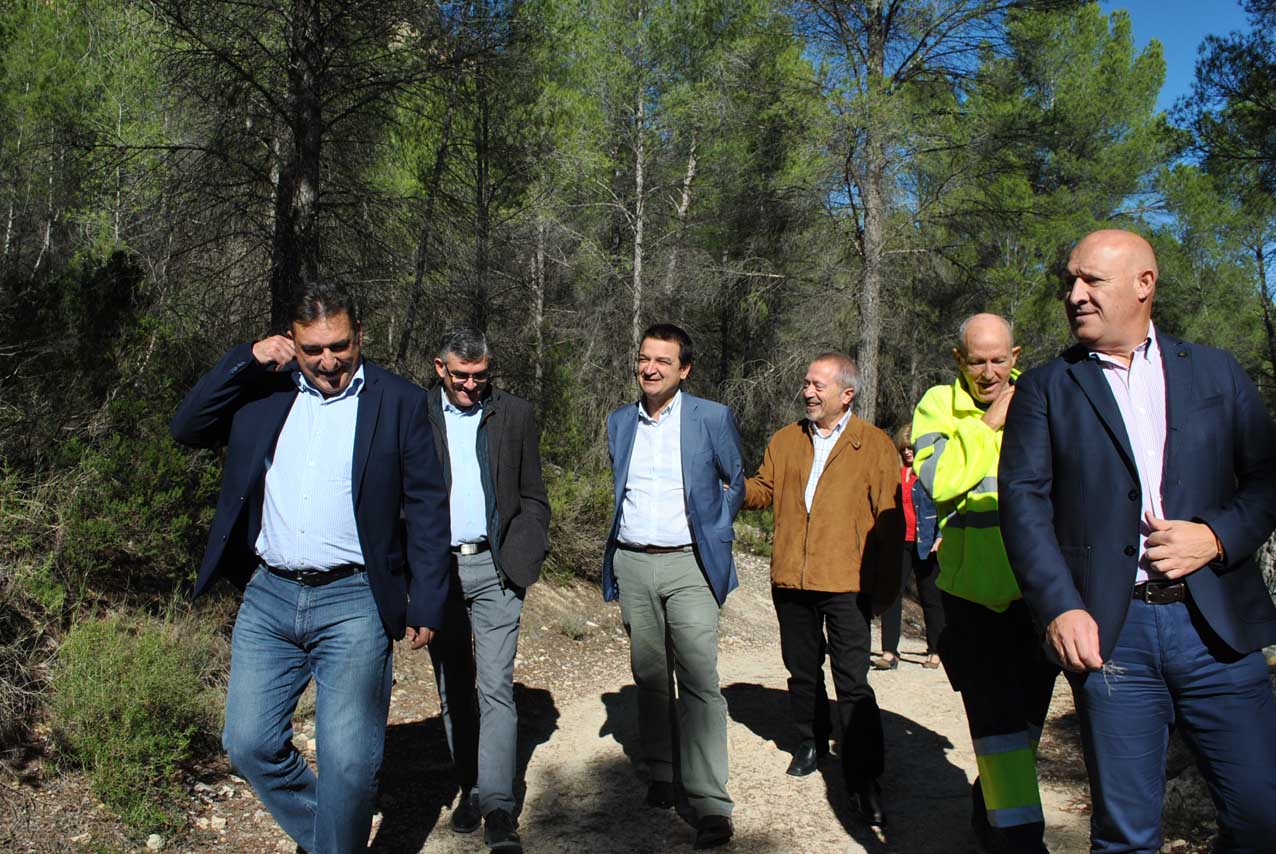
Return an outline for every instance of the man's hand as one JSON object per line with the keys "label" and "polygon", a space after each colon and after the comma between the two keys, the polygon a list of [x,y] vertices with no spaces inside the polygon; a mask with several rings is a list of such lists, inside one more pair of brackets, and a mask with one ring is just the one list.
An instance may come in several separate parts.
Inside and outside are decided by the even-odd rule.
{"label": "man's hand", "polygon": [[1146,540],[1146,553],[1152,568],[1172,580],[1179,579],[1197,570],[1219,557],[1217,541],[1213,531],[1208,525],[1191,521],[1159,519],[1147,511],[1143,519],[1151,530]]}
{"label": "man's hand", "polygon": [[1014,386],[1007,384],[982,417],[983,422],[994,430],[1000,430],[1004,426],[1009,406],[1015,390]]}
{"label": "man's hand", "polygon": [[435,633],[434,629],[426,627],[413,627],[409,626],[406,630],[406,638],[410,643],[411,649],[418,650],[424,647],[433,640]]}
{"label": "man's hand", "polygon": [[276,371],[296,358],[294,345],[292,339],[283,335],[274,335],[256,342],[252,348],[252,354],[258,363]]}
{"label": "man's hand", "polygon": [[940,547],[942,543],[943,537],[937,537],[934,542],[930,550],[929,554],[936,554]]}
{"label": "man's hand", "polygon": [[1073,673],[1100,669],[1103,664],[1099,651],[1099,638],[1097,624],[1089,613],[1082,609],[1073,609],[1062,613],[1051,622],[1046,629],[1046,638],[1062,666]]}

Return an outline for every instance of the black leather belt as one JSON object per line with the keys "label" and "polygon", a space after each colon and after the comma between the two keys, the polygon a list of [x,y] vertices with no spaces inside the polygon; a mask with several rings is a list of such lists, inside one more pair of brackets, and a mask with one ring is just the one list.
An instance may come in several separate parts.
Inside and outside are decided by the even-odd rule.
{"label": "black leather belt", "polygon": [[663,546],[632,544],[628,543],[618,542],[617,547],[622,550],[634,552],[638,552],[653,555],[662,555],[683,552],[692,548],[692,544],[688,544],[676,546]]}
{"label": "black leather belt", "polygon": [[360,565],[348,564],[328,569],[293,569],[281,568],[267,565],[268,571],[274,575],[306,586],[315,587],[322,586],[364,571],[364,567]]}
{"label": "black leather belt", "polygon": [[457,555],[470,556],[488,551],[490,548],[490,543],[487,539],[476,543],[462,543],[451,548],[452,552]]}
{"label": "black leather belt", "polygon": [[1134,585],[1132,598],[1154,605],[1168,604],[1185,601],[1187,589],[1184,582],[1161,582],[1145,581]]}

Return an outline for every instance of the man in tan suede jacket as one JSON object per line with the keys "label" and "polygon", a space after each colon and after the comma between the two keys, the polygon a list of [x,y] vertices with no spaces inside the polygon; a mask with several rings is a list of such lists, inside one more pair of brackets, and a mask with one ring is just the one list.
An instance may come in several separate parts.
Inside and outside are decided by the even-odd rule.
{"label": "man in tan suede jacket", "polygon": [[859,379],[855,361],[840,353],[823,353],[810,364],[801,389],[807,417],[774,433],[757,474],[746,482],[745,509],[774,508],[774,539],[771,571],[773,599],[779,623],[782,655],[787,669],[792,714],[801,740],[787,773],[798,777],[814,772],[833,732],[822,668],[825,648],[829,650],[837,699],[839,752],[848,791],[855,795],[860,816],[869,824],[880,825],[885,821],[878,778],[885,767],[881,715],[868,680],[871,618],[890,604],[898,591],[903,522],[899,504],[899,459],[892,441],[884,432],[849,413]]}

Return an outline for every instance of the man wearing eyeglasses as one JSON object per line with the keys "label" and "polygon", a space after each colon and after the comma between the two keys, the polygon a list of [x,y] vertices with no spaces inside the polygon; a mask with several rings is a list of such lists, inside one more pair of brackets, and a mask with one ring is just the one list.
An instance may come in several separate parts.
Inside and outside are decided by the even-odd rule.
{"label": "man wearing eyeglasses", "polygon": [[[717,627],[721,605],[738,582],[732,553],[733,523],[745,495],[739,436],[729,408],[680,391],[693,365],[692,341],[686,332],[673,324],[656,324],[644,331],[634,369],[642,397],[612,412],[607,421],[608,448],[614,475],[614,520],[604,556],[602,585],[605,600],[619,599],[624,624],[630,638],[632,671],[638,691],[640,752],[651,776],[645,803],[655,808],[672,808],[678,800],[674,770],[680,768],[683,794],[696,816],[696,849],[716,847],[731,839],[733,802],[727,792],[727,742],[726,709],[717,674]],[[671,674],[677,674],[677,730],[671,725]]]}
{"label": "man wearing eyeglasses", "polygon": [[453,831],[469,834],[485,823],[484,841],[490,849],[507,854],[524,851],[515,825],[513,785],[516,771],[517,715],[513,692],[513,673],[524,593],[538,578],[548,547],[549,505],[541,473],[537,427],[530,403],[491,386],[490,352],[484,334],[474,329],[460,326],[444,334],[434,365],[440,381],[428,394],[428,412],[450,499],[453,586],[441,632],[430,648],[445,724],[461,791],[451,819]]}

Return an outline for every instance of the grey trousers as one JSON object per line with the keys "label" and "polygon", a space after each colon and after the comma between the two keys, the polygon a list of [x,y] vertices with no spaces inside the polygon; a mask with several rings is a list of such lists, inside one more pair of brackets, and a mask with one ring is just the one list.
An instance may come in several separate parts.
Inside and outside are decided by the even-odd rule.
{"label": "grey trousers", "polygon": [[513,690],[513,676],[524,590],[508,584],[503,585],[489,551],[471,556],[455,556],[453,591],[440,632],[429,648],[439,692],[443,719],[459,781],[464,789],[473,787],[483,816],[498,808],[515,812],[513,788],[517,757],[517,715]]}
{"label": "grey trousers", "polygon": [[730,815],[734,805],[726,790],[728,772],[727,707],[721,693],[717,668],[719,607],[691,549],[663,556],[620,550],[614,556],[614,570],[620,593],[622,618],[631,642],[631,666],[638,692],[639,710],[640,756],[655,781],[674,781],[673,735],[670,706],[670,672],[677,676],[677,722],[681,781],[690,805],[699,817],[709,814]]}

